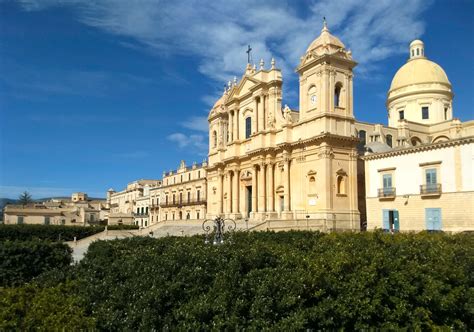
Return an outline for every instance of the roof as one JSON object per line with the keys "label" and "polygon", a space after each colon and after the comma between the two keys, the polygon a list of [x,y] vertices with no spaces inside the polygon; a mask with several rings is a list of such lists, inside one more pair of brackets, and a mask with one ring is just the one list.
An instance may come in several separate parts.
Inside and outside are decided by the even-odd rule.
{"label": "roof", "polygon": [[323,47],[325,48],[327,47],[331,47],[337,49],[344,49],[345,45],[336,37],[332,35],[327,27],[326,21],[325,23],[324,21],[324,25],[320,35],[311,43],[307,49],[306,53],[307,53],[313,50],[316,50]]}
{"label": "roof", "polygon": [[406,86],[415,84],[438,83],[445,84],[451,86],[451,84],[444,70],[436,63],[425,58],[415,58],[410,60],[398,70],[393,79],[390,87],[390,91]]}

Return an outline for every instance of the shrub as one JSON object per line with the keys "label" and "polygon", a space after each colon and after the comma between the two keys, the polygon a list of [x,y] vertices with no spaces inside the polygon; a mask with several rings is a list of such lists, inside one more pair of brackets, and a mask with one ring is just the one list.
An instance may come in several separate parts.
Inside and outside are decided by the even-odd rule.
{"label": "shrub", "polygon": [[30,224],[10,225],[0,224],[0,241],[9,239],[10,240],[24,240],[39,239],[52,241],[56,241],[60,240],[65,241],[72,241],[75,237],[78,239],[84,238],[103,231],[105,226],[76,226],[54,225],[42,225]]}
{"label": "shrub", "polygon": [[122,224],[119,224],[115,225],[108,225],[107,228],[109,230],[132,230],[139,229],[139,226],[137,225],[130,225]]}
{"label": "shrub", "polygon": [[47,242],[37,239],[29,241],[12,241],[8,240],[0,242],[0,286],[7,286],[18,285],[26,282],[46,271],[58,268],[63,268],[68,266],[72,263],[71,249],[67,244],[55,242]]}
{"label": "shrub", "polygon": [[[91,324],[84,327],[102,330],[320,330],[400,329],[421,330],[441,329],[468,330],[474,326],[474,237],[467,235],[428,234],[340,233],[326,234],[307,232],[280,233],[264,232],[260,233],[238,233],[221,246],[206,245],[202,236],[183,238],[168,237],[159,239],[140,237],[119,240],[94,242],[83,260],[69,274],[57,269],[35,279],[32,296],[22,296],[16,320],[19,324],[28,320],[24,317],[40,317],[43,313],[41,306],[35,306],[44,295],[51,302],[65,301],[81,317]],[[7,307],[17,305],[15,290],[9,290],[2,304]],[[59,313],[45,313],[51,323],[58,314],[58,320],[66,325]],[[9,328],[16,326],[28,329],[33,325],[2,325]],[[37,320],[36,329],[49,327]]]}

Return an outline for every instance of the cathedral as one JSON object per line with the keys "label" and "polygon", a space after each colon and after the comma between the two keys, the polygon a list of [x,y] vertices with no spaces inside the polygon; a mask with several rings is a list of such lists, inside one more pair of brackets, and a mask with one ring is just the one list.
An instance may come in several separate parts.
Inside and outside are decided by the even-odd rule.
{"label": "cathedral", "polygon": [[[393,230],[424,229],[423,225],[437,216],[448,229],[455,218],[448,213],[449,207],[439,207],[452,201],[449,191],[439,190],[432,195],[433,188],[440,186],[439,180],[459,183],[455,186],[446,185],[465,204],[474,205],[474,189],[472,172],[474,121],[463,123],[453,117],[452,87],[444,70],[426,57],[423,42],[417,39],[410,44],[408,61],[395,75],[387,95],[388,126],[356,121],[353,110],[353,69],[357,64],[351,53],[339,39],[332,35],[325,21],[321,33],[308,47],[296,69],[299,76],[299,110],[294,110],[282,105],[282,76],[273,59],[268,69],[261,60],[259,68],[248,64],[242,79],[230,83],[209,113],[209,148],[207,172],[207,218],[221,216],[226,218],[250,220],[263,223],[274,229],[297,226],[299,222],[313,223],[316,228],[327,230],[353,230],[382,228]],[[419,174],[420,184],[428,193],[412,188],[396,192],[394,184],[403,182],[405,174],[399,174],[395,165],[408,156],[417,159],[417,154],[422,153],[426,162],[404,171]],[[443,163],[439,158],[439,150],[448,146],[458,150]],[[423,212],[417,211],[416,204],[411,203],[409,210],[403,211],[406,197],[423,202]],[[441,176],[433,175],[431,165],[442,165]],[[412,215],[427,222],[409,222]],[[472,212],[467,223],[473,228]],[[462,149],[465,158],[459,157]],[[408,175],[407,181],[414,180]]]}

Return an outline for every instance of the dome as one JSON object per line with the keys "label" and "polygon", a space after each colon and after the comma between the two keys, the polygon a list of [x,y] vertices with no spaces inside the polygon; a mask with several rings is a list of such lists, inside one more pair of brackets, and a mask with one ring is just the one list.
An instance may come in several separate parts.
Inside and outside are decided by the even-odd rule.
{"label": "dome", "polygon": [[390,91],[392,91],[405,86],[417,84],[438,83],[450,86],[451,85],[445,72],[442,67],[426,58],[424,51],[424,43],[420,40],[413,40],[410,45],[410,57],[406,64],[401,67],[397,72],[394,77],[391,84]]}
{"label": "dome", "polygon": [[306,53],[311,52],[309,51],[320,49],[318,48],[323,48],[330,47],[336,49],[344,49],[345,47],[343,43],[336,37],[332,35],[327,27],[327,25],[326,21],[324,21],[324,25],[320,35],[311,43],[307,49]]}

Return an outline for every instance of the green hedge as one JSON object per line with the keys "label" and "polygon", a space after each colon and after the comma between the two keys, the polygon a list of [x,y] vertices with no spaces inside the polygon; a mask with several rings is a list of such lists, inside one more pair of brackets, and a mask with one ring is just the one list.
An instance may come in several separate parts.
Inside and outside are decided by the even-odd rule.
{"label": "green hedge", "polygon": [[72,250],[67,244],[56,242],[48,242],[36,239],[28,241],[12,241],[8,240],[0,242],[0,286],[6,286],[19,285],[29,281],[42,273],[53,269],[66,267],[70,265],[72,261]]}
{"label": "green hedge", "polygon": [[[105,226],[76,226],[54,225],[40,225],[32,224],[10,225],[0,224],[0,241],[9,239],[10,240],[21,240],[40,239],[52,241],[73,241],[75,236],[78,240],[95,234],[101,232],[105,229]],[[107,227],[110,230],[129,230],[138,229],[139,225],[111,225]]]}
{"label": "green hedge", "polygon": [[33,224],[9,225],[0,225],[0,241],[9,239],[12,240],[24,240],[39,239],[53,241],[58,241],[59,239],[63,241],[72,241],[76,237],[79,239],[98,233],[104,230],[104,226],[76,226],[54,225],[39,225]]}
{"label": "green hedge", "polygon": [[[265,233],[236,234],[230,241],[221,246],[205,245],[202,237],[153,239],[148,237],[94,242],[83,260],[68,273],[54,271],[35,282],[34,297],[22,296],[26,287],[4,290],[8,296],[3,301],[5,307],[16,306],[17,315],[0,316],[0,329],[15,326],[24,329],[53,327],[37,321],[30,323],[29,317],[38,317],[42,309],[36,305],[39,301],[50,303],[64,301],[69,304],[86,323],[83,327],[107,330],[276,330],[336,329],[356,330],[373,328],[387,330],[406,328],[414,330],[447,329],[471,330],[474,326],[474,239],[473,235],[360,233],[324,234],[307,232]],[[16,296],[21,297],[25,303],[14,302]],[[54,313],[48,313],[48,319],[54,320]]]}

